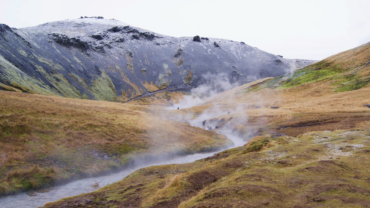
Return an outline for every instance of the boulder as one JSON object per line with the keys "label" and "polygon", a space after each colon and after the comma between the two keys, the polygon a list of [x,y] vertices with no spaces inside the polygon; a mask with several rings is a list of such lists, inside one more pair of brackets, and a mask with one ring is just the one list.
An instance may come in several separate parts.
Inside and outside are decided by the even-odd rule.
{"label": "boulder", "polygon": [[140,37],[144,38],[145,39],[150,40],[150,41],[154,39],[155,35],[154,37],[154,34],[147,32],[142,32],[144,33],[139,33]]}
{"label": "boulder", "polygon": [[131,37],[132,40],[139,40],[140,39],[139,35],[135,34],[134,33]]}
{"label": "boulder", "polygon": [[194,36],[193,39],[193,41],[197,42],[201,42],[200,36]]}
{"label": "boulder", "polygon": [[116,26],[114,27],[113,27],[107,30],[107,31],[115,33],[115,32],[119,32],[123,30],[125,28]]}
{"label": "boulder", "polygon": [[174,56],[176,58],[180,57],[183,53],[183,50],[181,48],[179,49],[178,50]]}
{"label": "boulder", "polygon": [[100,33],[96,33],[93,35],[91,37],[97,40],[101,40],[105,38],[104,37],[107,35],[105,33],[99,32]]}

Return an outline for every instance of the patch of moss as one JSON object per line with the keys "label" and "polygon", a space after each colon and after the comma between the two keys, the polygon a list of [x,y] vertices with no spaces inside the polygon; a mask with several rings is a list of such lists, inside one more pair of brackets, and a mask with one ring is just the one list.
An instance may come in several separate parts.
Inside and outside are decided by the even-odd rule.
{"label": "patch of moss", "polygon": [[168,83],[163,83],[159,86],[157,87],[160,89],[165,89],[168,85]]}
{"label": "patch of moss", "polygon": [[93,94],[98,98],[96,99],[102,100],[115,101],[116,99],[116,90],[114,85],[112,81],[109,76],[108,76],[104,70],[101,70],[102,73],[100,74],[103,76],[97,78],[93,80],[91,88],[93,92]]}
{"label": "patch of moss", "polygon": [[265,139],[258,140],[251,143],[246,149],[246,150],[243,151],[243,153],[256,152],[260,151],[265,146],[269,143],[270,139],[268,138],[263,138]]}
{"label": "patch of moss", "polygon": [[184,79],[186,84],[190,84],[193,76],[192,72],[189,70],[187,71],[187,75]]}
{"label": "patch of moss", "polygon": [[245,92],[245,93],[254,92],[267,88],[274,88],[278,87],[279,83],[282,79],[285,76],[280,76],[275,78],[274,78],[258,84],[250,86]]}
{"label": "patch of moss", "polygon": [[317,63],[300,70],[298,70],[294,73],[292,77],[286,80],[281,84],[281,88],[289,88],[303,84],[314,82],[321,81],[330,77],[332,77],[348,70],[340,67],[340,65],[333,65],[325,61],[321,61]]}
{"label": "patch of moss", "polygon": [[[1,181],[0,185],[0,189],[0,193],[5,193],[9,194],[14,193],[21,191],[26,191],[38,188],[43,187],[52,182],[55,176],[55,172],[53,168],[40,168],[37,164],[29,169],[12,171],[8,173],[5,179]],[[5,189],[7,192],[1,191]]]}
{"label": "patch of moss", "polygon": [[357,75],[351,74],[346,75],[335,78],[339,81],[335,81],[332,85],[336,86],[335,91],[338,92],[342,92],[360,89],[370,83],[370,77],[360,77]]}
{"label": "patch of moss", "polygon": [[13,87],[0,83],[0,89],[10,91],[18,92],[22,92],[22,91]]}
{"label": "patch of moss", "polygon": [[32,95],[33,91],[26,87],[18,84],[19,83],[11,82],[10,85],[15,88],[21,90],[23,92],[31,93]]}
{"label": "patch of moss", "polygon": [[141,98],[141,99],[138,100],[145,103],[150,103],[150,101],[145,98]]}

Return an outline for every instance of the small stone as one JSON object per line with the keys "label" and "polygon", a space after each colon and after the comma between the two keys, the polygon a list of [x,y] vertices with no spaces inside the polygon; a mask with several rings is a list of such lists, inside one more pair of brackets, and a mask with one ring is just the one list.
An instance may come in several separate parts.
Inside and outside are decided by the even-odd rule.
{"label": "small stone", "polygon": [[329,159],[333,159],[333,157],[329,157]]}

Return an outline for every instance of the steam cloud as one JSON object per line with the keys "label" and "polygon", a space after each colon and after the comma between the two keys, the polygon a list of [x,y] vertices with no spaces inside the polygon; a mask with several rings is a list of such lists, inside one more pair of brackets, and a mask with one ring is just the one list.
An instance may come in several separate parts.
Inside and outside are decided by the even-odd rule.
{"label": "steam cloud", "polygon": [[214,74],[208,73],[202,76],[204,77],[205,83],[191,90],[191,94],[189,95],[185,95],[179,102],[179,103],[173,105],[170,109],[184,108],[188,108],[196,106],[203,104],[206,100],[208,98],[220,93],[238,86],[240,84],[236,83],[231,83],[231,82],[226,73]]}

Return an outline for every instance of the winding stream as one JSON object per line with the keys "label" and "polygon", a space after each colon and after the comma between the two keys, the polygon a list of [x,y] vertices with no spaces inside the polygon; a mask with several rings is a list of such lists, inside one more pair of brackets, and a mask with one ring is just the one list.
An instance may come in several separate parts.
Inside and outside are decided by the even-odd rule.
{"label": "winding stream", "polygon": [[[68,197],[75,196],[84,193],[95,191],[96,189],[92,188],[92,184],[99,182],[100,188],[110,184],[121,180],[136,170],[146,167],[159,165],[172,164],[180,164],[194,162],[194,161],[209,157],[217,153],[226,150],[224,149],[216,152],[206,153],[201,153],[189,155],[181,156],[173,158],[158,162],[152,162],[141,164],[131,168],[126,169],[117,173],[112,174],[98,177],[90,178],[83,179],[71,182],[64,185],[53,187],[48,189],[23,193],[11,196],[7,196],[0,199],[0,208],[35,208],[39,206],[43,206],[45,203],[56,201],[63,198]],[[228,149],[244,145],[246,143],[243,140],[230,134],[225,134],[230,140],[234,142],[234,146],[227,148]]]}

